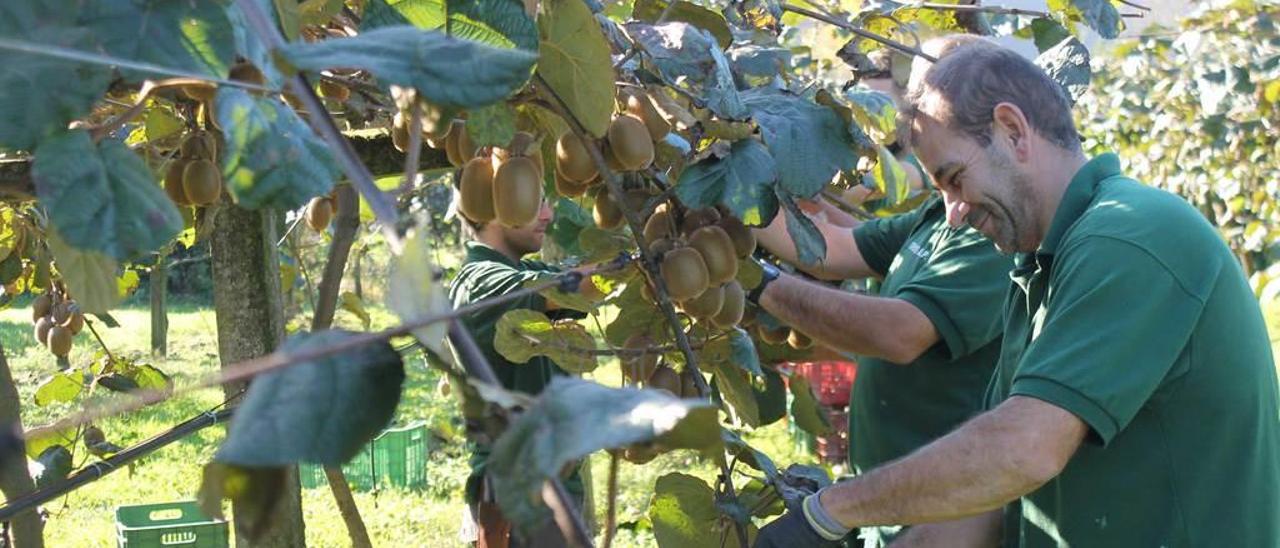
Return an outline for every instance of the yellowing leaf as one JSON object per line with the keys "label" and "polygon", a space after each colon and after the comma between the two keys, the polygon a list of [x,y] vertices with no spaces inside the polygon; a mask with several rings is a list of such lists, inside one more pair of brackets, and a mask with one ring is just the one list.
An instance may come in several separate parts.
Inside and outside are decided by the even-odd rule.
{"label": "yellowing leaf", "polygon": [[82,250],[69,246],[51,226],[47,234],[47,241],[58,271],[84,313],[104,313],[119,303],[121,297],[117,283],[117,264],[115,260],[99,252]]}
{"label": "yellowing leaf", "polygon": [[544,0],[538,23],[541,38],[540,55],[537,71],[550,87],[567,105],[570,112],[576,116],[588,132],[596,136],[604,136],[614,107],[614,72],[612,66],[609,46],[595,18],[585,3],[579,0]]}
{"label": "yellowing leaf", "polygon": [[[442,285],[436,278],[436,268],[429,251],[434,242],[429,242],[426,230],[416,230],[406,239],[401,255],[392,259],[387,291],[387,306],[404,322],[411,322],[421,318],[451,310],[452,306]],[[448,355],[445,346],[448,322],[437,322],[414,330],[413,334],[418,341],[439,355]]]}
{"label": "yellowing leaf", "polygon": [[359,317],[365,330],[370,329],[371,322],[371,318],[369,314],[365,309],[362,301],[359,296],[350,291],[345,291],[340,296],[340,304],[343,309]]}

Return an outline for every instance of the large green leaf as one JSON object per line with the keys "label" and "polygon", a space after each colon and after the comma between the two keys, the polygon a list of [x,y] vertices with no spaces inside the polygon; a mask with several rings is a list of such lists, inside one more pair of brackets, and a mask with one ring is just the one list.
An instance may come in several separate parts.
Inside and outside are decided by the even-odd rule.
{"label": "large green leaf", "polygon": [[787,389],[780,374],[771,369],[764,369],[764,386],[752,386],[756,397],[760,421],[762,425],[772,424],[786,416],[786,397]]}
{"label": "large green leaf", "polygon": [[849,102],[853,118],[876,142],[886,144],[896,141],[897,109],[892,99],[888,95],[868,88],[854,87],[844,92],[843,97]]}
{"label": "large green leaf", "polygon": [[760,225],[776,216],[778,204],[772,188],[778,177],[778,171],[774,159],[764,145],[757,140],[749,138],[734,142],[727,157],[719,158],[710,157],[685,169],[681,174],[676,189],[677,196],[683,204],[691,208],[703,208],[723,203],[737,217],[749,225]]}
{"label": "large green leaf", "polygon": [[1078,101],[1088,89],[1091,75],[1089,50],[1075,36],[1068,36],[1056,45],[1040,54],[1035,60],[1036,65],[1040,66],[1052,79],[1061,85],[1066,95],[1072,103]]}
{"label": "large green leaf", "polygon": [[[228,435],[214,458],[220,463],[254,467],[283,466],[303,461],[335,466],[347,462],[389,423],[399,401],[405,373],[401,357],[386,340],[358,346],[335,354],[306,361],[257,376],[251,384],[231,423]],[[359,335],[351,332],[333,330],[293,336],[279,349],[286,355],[311,351],[317,348],[336,344]]]}
{"label": "large green leaf", "polygon": [[764,473],[766,478],[772,480],[779,472],[773,460],[766,454],[749,445],[739,435],[728,429],[722,429],[721,435],[726,447],[726,451],[736,457],[745,464]]}
{"label": "large green leaf", "polygon": [[633,22],[626,25],[627,31],[644,52],[646,58],[658,68],[659,73],[668,84],[686,89],[701,100],[709,110],[723,118],[730,119],[743,119],[748,113],[736,88],[729,62],[713,36],[708,32],[685,22],[670,22],[656,25],[645,23]]}
{"label": "large green leaf", "polygon": [[716,363],[716,370],[713,380],[722,398],[732,409],[737,418],[749,426],[756,427],[761,425],[758,402],[753,391],[749,374],[744,370],[726,362]]}
{"label": "large green leaf", "polygon": [[1117,37],[1122,28],[1122,22],[1118,11],[1110,0],[1048,0],[1047,5],[1050,11],[1056,15],[1069,21],[1082,21],[1104,38],[1113,39]]}
{"label": "large green leaf", "polygon": [[546,234],[569,255],[577,255],[581,253],[579,245],[579,235],[587,226],[593,226],[592,215],[576,202],[567,198],[560,197],[554,204],[554,215]]}
{"label": "large green leaf", "polygon": [[529,52],[516,49],[504,49],[448,36],[438,31],[426,31],[410,26],[382,27],[353,37],[285,45],[281,52],[294,66],[302,70],[315,71],[339,67],[367,70],[384,83],[416,88],[425,99],[442,106],[465,108],[484,106],[503,99],[524,84],[537,57]]}
{"label": "large green leaf", "polygon": [[500,102],[489,106],[471,111],[466,124],[467,133],[469,137],[476,146],[506,146],[514,136],[516,129],[515,111],[506,102]]}
{"label": "large green leaf", "polygon": [[663,340],[670,334],[670,327],[663,315],[655,312],[654,305],[643,297],[643,287],[645,283],[644,278],[637,278],[630,282],[613,304],[618,307],[619,311],[615,319],[605,329],[606,340],[611,346],[622,347],[627,339],[633,335],[640,334],[649,335],[652,340]]}
{"label": "large green leaf", "polygon": [[[119,58],[149,62],[162,66],[225,78],[234,56],[234,39],[232,27],[222,2],[209,0],[196,2],[171,1],[99,0],[83,3],[80,14],[80,23],[92,30],[106,53]],[[123,68],[122,73],[130,80],[141,80],[155,75]]]}
{"label": "large green leaf", "polygon": [[905,170],[897,158],[884,146],[877,146],[877,162],[874,167],[863,176],[874,188],[884,195],[884,203],[881,207],[891,207],[901,203],[909,196],[911,189]]}
{"label": "large green leaf", "polygon": [[792,194],[808,198],[815,195],[828,183],[837,172],[853,168],[856,161],[851,138],[844,124],[832,110],[799,96],[770,88],[756,88],[742,93],[743,101],[760,127],[764,140],[776,162],[781,179],[781,186]]}
{"label": "large green leaf", "polygon": [[366,8],[365,18],[361,22],[362,32],[382,27],[400,25],[412,25],[423,29],[442,30],[448,35],[505,48],[519,48],[531,51],[538,50],[539,41],[537,29],[524,10],[523,3],[515,0],[401,0],[371,0]]}
{"label": "large green leaf", "polygon": [[723,337],[719,337],[706,344],[700,353],[704,361],[717,366],[722,364],[737,367],[756,377],[762,377],[764,373],[761,367],[752,339],[743,329],[735,327],[728,330]]}
{"label": "large green leaf", "polygon": [[671,2],[664,0],[637,0],[634,5],[632,17],[636,20],[651,23],[658,23],[660,18],[665,22],[684,22],[707,31],[713,35],[721,48],[727,48],[733,43],[733,35],[728,24],[723,15],[702,6],[682,0],[675,0]]}
{"label": "large green leaf", "polygon": [[789,67],[792,54],[791,50],[786,48],[773,46],[762,46],[750,43],[736,45],[727,49],[726,53],[734,70],[743,74],[753,76],[771,78]]}
{"label": "large green leaf", "polygon": [[436,29],[445,25],[446,17],[444,6],[444,0],[371,0],[366,3],[365,10],[359,28],[363,32],[387,26],[410,25],[425,29]]}
{"label": "large green leaf", "polygon": [[785,221],[787,230],[796,247],[799,261],[807,265],[816,265],[825,259],[827,250],[825,238],[814,223],[798,206],[790,196],[780,194],[779,198],[785,210]]}
{"label": "large green leaf", "polygon": [[[65,129],[69,122],[85,115],[106,90],[112,74],[109,67],[63,60],[48,56],[6,51],[0,66],[0,138],[0,146],[11,149],[34,150],[38,141],[50,134]],[[46,44],[80,50],[92,50],[95,46],[94,38],[87,29],[76,27],[74,23],[75,9],[62,2],[14,1],[0,3],[0,37],[38,44]]]}
{"label": "large green leaf", "polygon": [[828,418],[816,397],[807,378],[797,375],[792,375],[789,380],[789,385],[792,396],[791,413],[799,427],[805,431],[816,436],[823,436],[831,433],[831,426]]}
{"label": "large green leaf", "polygon": [[338,176],[339,171],[330,149],[293,110],[279,100],[255,96],[236,88],[223,87],[218,90],[215,112],[226,143],[222,156],[222,171],[228,189],[239,205],[250,209],[267,208],[286,210],[299,208],[311,197],[329,192]]}
{"label": "large green leaf", "polygon": [[592,224],[583,228],[578,235],[578,246],[587,262],[603,262],[615,257],[631,243],[631,239],[621,232],[601,229]]}
{"label": "large green leaf", "polygon": [[614,73],[608,44],[594,16],[581,0],[543,0],[541,4],[541,13],[538,24],[541,40],[538,73],[565,103],[570,111],[590,134],[600,137],[606,133],[614,106]]}
{"label": "large green leaf", "polygon": [[[396,313],[402,322],[413,322],[435,314],[440,314],[453,309],[446,290],[437,278],[437,267],[431,253],[436,243],[430,240],[430,230],[417,229],[407,235],[401,254],[391,260],[387,291],[387,307]],[[413,336],[422,344],[440,356],[448,355],[445,343],[448,327],[448,322],[437,322],[413,329]]]}
{"label": "large green leaf", "polygon": [[62,372],[51,376],[41,383],[34,393],[34,401],[36,405],[42,407],[54,403],[66,403],[72,401],[80,394],[83,388],[83,376],[79,372],[71,373]]}
{"label": "large green leaf", "polygon": [[595,340],[582,325],[572,322],[553,322],[542,312],[524,309],[516,309],[508,312],[499,319],[495,328],[494,349],[504,357],[516,363],[524,363],[535,356],[546,356],[567,372],[584,373],[594,370],[598,364],[596,356],[592,353],[596,350]]}
{"label": "large green leaf", "polygon": [[533,405],[515,420],[493,445],[488,467],[498,501],[506,518],[525,531],[542,523],[549,513],[541,501],[542,486],[546,480],[559,474],[567,464],[602,449],[617,448],[641,442],[655,441],[668,448],[689,448],[709,451],[720,448],[719,427],[716,410],[707,402],[678,399],[658,390],[641,390],[629,388],[609,388],[593,382],[557,376],[544,390]]}
{"label": "large green leaf", "polygon": [[[658,546],[689,548],[718,548],[741,545],[733,524],[728,517],[722,515],[717,505],[715,493],[705,481],[694,476],[678,472],[672,472],[658,478],[648,514]],[[757,532],[754,525],[748,523],[746,544],[750,545]]]}
{"label": "large green leaf", "polygon": [[142,159],[118,140],[106,139],[95,145],[86,130],[74,130],[45,140],[37,152],[32,172],[37,194],[53,225],[69,245],[86,250],[100,251],[113,258],[127,260],[159,248],[173,238],[182,228],[182,216],[158,184]]}

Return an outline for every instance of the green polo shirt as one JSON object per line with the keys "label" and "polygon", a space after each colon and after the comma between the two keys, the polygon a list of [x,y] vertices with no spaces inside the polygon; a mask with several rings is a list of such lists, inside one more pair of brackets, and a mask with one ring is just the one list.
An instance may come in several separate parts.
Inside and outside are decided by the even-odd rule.
{"label": "green polo shirt", "polygon": [[1208,546],[1271,547],[1280,545],[1280,416],[1275,365],[1260,309],[1236,260],[1204,217],[1181,198],[1121,176],[1118,157],[1108,153],[1091,160],[1073,177],[1038,252],[1018,256],[1006,311],[1005,342],[988,398],[992,407],[1011,395],[1035,397],[1071,412],[1090,427],[1088,437],[1059,476],[1022,499],[1006,533],[1021,546],[1155,547]]}
{"label": "green polo shirt", "polygon": [[[854,230],[856,245],[867,264],[884,278],[878,295],[907,301],[924,313],[939,334],[940,341],[909,364],[897,364],[869,356],[858,357],[859,370],[851,397],[849,420],[851,464],[858,473],[900,457],[951,431],[983,408],[983,397],[999,355],[1003,298],[1007,291],[1011,259],[998,253],[992,243],[971,227],[951,228],[945,220],[945,208],[940,198],[932,198],[915,210],[893,217],[864,223]],[[887,540],[893,528],[882,528],[882,540]],[[864,537],[877,531],[862,531]]]}
{"label": "green polo shirt", "polygon": [[[483,243],[473,241],[465,244],[465,259],[449,288],[449,296],[455,308],[486,299],[503,295],[523,288],[527,282],[558,273],[558,269],[537,261],[527,260],[515,261]],[[498,320],[508,311],[519,309],[546,310],[546,301],[541,295],[533,294],[524,298],[462,316],[461,322],[471,334],[486,357],[503,387],[508,389],[536,395],[556,376],[568,374],[545,356],[532,357],[528,362],[519,364],[509,361],[496,351],[493,344]],[[468,480],[466,493],[468,502],[474,502],[478,496],[484,464],[488,455],[487,449],[472,445],[472,473]],[[583,491],[579,475],[576,471],[565,483],[568,490],[579,497]]]}

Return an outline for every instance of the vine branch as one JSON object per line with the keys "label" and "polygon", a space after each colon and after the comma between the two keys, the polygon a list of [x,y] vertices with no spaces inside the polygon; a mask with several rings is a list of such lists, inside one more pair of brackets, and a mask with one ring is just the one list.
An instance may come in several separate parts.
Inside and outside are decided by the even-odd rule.
{"label": "vine branch", "polygon": [[788,4],[783,6],[783,11],[788,11],[836,26],[859,36],[885,45],[899,51],[923,58],[931,62],[937,62],[937,58],[925,53],[918,48],[907,45],[897,41],[865,30],[845,21],[804,8]]}

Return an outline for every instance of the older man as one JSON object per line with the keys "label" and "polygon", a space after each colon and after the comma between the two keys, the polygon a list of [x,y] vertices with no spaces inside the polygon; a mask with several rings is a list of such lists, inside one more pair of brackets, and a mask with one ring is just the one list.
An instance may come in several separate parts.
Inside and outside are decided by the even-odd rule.
{"label": "older man", "polygon": [[1005,540],[1025,546],[1277,546],[1280,542],[1280,406],[1273,358],[1260,310],[1241,269],[1212,226],[1182,199],[1122,176],[1116,155],[1084,156],[1063,90],[1034,65],[1011,51],[985,44],[960,46],[916,78],[908,98],[915,152],[944,196],[949,223],[976,227],[1004,252],[1017,254],[1007,304],[1001,358],[988,394],[988,411],[910,455],[804,499],[801,512],[791,512],[761,531],[758,546],[822,545],[856,527],[890,523],[919,524],[985,514],[988,518],[915,527],[900,541],[913,545],[948,545],[956,523],[993,530],[1000,526],[999,508],[1020,500]]}

